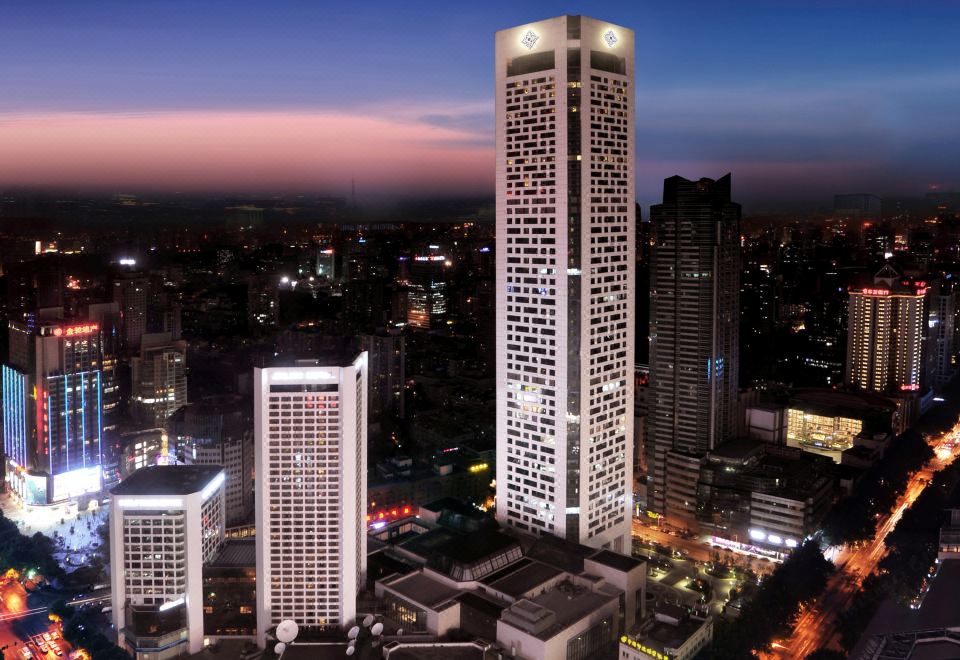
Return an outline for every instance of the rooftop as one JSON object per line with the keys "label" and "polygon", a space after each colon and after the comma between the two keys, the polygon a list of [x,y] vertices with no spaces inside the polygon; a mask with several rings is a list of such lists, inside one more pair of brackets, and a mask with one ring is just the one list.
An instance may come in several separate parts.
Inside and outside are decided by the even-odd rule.
{"label": "rooftop", "polygon": [[[512,627],[524,630],[543,640],[550,639],[558,633],[589,614],[598,610],[612,600],[616,601],[620,592],[616,590],[607,590],[592,591],[571,581],[565,581],[531,599],[522,599],[505,610],[501,621]],[[538,625],[541,621],[548,621],[552,619],[547,627],[540,629]],[[530,627],[523,625],[523,621],[531,622]],[[519,616],[511,616],[507,613],[515,613]]]}
{"label": "rooftop", "polygon": [[842,413],[851,414],[892,413],[895,409],[895,403],[890,399],[877,393],[862,391],[844,391],[825,388],[798,389],[791,393],[789,408],[796,408],[823,415],[837,415]]}
{"label": "rooftop", "polygon": [[628,572],[638,567],[642,566],[645,562],[636,558],[608,550],[602,550],[588,559],[605,565],[623,572]]}
{"label": "rooftop", "polygon": [[470,564],[480,561],[490,556],[504,551],[513,546],[520,547],[516,540],[496,530],[483,530],[471,534],[452,538],[440,546],[436,548],[437,553],[442,554],[459,563]]}
{"label": "rooftop", "polygon": [[498,579],[487,583],[491,588],[518,600],[525,594],[561,574],[561,570],[540,562],[527,562],[516,570],[510,572],[502,571],[497,573]]}
{"label": "rooftop", "polygon": [[209,565],[215,567],[254,567],[256,563],[256,550],[255,539],[227,539],[218,554]]}
{"label": "rooftop", "polygon": [[462,593],[458,590],[434,579],[421,571],[417,571],[383,584],[404,598],[424,606],[430,609],[434,609]]}
{"label": "rooftop", "polygon": [[704,625],[704,620],[688,618],[677,625],[657,620],[651,625],[638,634],[629,636],[644,645],[655,649],[659,652],[665,653],[666,649],[676,649],[680,647]]}
{"label": "rooftop", "polygon": [[152,466],[141,468],[110,491],[114,495],[187,495],[200,492],[224,470],[218,466],[178,465],[170,466]]}

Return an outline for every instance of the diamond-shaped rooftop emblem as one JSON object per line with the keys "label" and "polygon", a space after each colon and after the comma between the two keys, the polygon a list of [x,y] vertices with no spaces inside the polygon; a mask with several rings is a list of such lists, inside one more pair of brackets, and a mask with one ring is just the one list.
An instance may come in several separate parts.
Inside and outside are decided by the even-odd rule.
{"label": "diamond-shaped rooftop emblem", "polygon": [[521,42],[523,45],[529,49],[532,49],[536,43],[540,38],[538,34],[531,29],[529,29],[523,36]]}

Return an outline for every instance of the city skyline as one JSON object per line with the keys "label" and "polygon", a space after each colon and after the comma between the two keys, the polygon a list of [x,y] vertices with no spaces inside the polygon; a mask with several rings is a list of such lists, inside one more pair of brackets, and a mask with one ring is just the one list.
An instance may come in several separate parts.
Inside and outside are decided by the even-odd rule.
{"label": "city skyline", "polygon": [[[1,85],[18,91],[0,100],[0,187],[30,186],[107,191],[317,191],[346,196],[355,178],[359,197],[493,195],[493,44],[488,35],[505,26],[577,10],[550,2],[519,8],[502,4],[453,11],[433,2],[402,9],[384,4],[374,15],[361,17],[344,8],[290,2],[268,9],[241,2],[229,13],[182,4],[128,6],[109,2],[78,9],[64,3],[11,9],[0,31]],[[661,180],[669,176],[717,176],[732,170],[747,211],[798,206],[828,206],[833,192],[864,191],[883,195],[920,196],[934,183],[947,190],[960,186],[954,154],[960,137],[952,112],[960,95],[960,79],[949,63],[960,9],[933,2],[912,6],[908,15],[897,3],[810,5],[806,3],[643,6],[613,3],[603,10],[612,22],[634,26],[638,34],[637,109],[637,197],[644,207],[656,202]]]}

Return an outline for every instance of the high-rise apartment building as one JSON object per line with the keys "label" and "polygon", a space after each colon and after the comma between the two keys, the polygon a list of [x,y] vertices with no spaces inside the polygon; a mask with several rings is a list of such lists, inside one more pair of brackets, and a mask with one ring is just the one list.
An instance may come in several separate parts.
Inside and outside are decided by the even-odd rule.
{"label": "high-rise apartment building", "polygon": [[696,509],[696,491],[702,457],[737,432],[740,206],[731,201],[731,178],[729,174],[717,180],[703,179],[692,181],[676,176],[665,179],[663,203],[651,207],[652,235],[650,278],[650,408],[648,436],[653,455],[649,461],[648,502],[652,510],[692,522]]}
{"label": "high-rise apartment building", "polygon": [[2,367],[4,449],[7,461],[6,472],[8,486],[25,504],[46,505],[93,495],[101,490],[102,381],[99,325],[85,321],[63,321],[61,307],[28,315],[24,321],[12,321],[9,325],[9,362]]}
{"label": "high-rise apartment building", "polygon": [[850,289],[847,354],[845,380],[850,387],[892,395],[918,393],[922,387],[923,350],[927,329],[925,304],[928,288],[926,282],[902,278],[888,263],[875,276],[871,284]]}
{"label": "high-rise apartment building", "polygon": [[227,525],[237,525],[248,521],[253,511],[254,451],[252,420],[248,412],[249,403],[238,397],[224,396],[208,398],[185,406],[173,414],[167,423],[171,443],[174,447],[178,460],[187,465],[222,465],[228,477],[225,487],[225,509]]}
{"label": "high-rise apartment building", "polygon": [[118,635],[118,643],[138,660],[179,657],[199,653],[204,648],[203,607],[204,603],[203,566],[216,557],[224,541],[224,473],[220,467],[196,466],[154,466],[140,469],[112,490],[110,517],[110,553],[113,623]]}
{"label": "high-rise apartment building", "polygon": [[370,418],[376,420],[385,415],[400,419],[405,418],[405,337],[397,332],[381,334],[363,335],[361,339],[362,350],[368,352],[368,374],[369,388],[368,403]]}
{"label": "high-rise apartment building", "polygon": [[172,341],[170,333],[152,333],[142,335],[139,356],[132,359],[131,364],[133,393],[132,402],[137,417],[145,427],[163,427],[170,416],[178,409],[187,404],[186,353],[186,341]]}
{"label": "high-rise apartment building", "polygon": [[141,339],[147,328],[148,301],[150,300],[150,284],[149,279],[145,274],[134,271],[125,271],[118,274],[113,282],[113,301],[119,304],[122,321],[123,335],[123,345],[126,350],[135,352],[139,349]]}
{"label": "high-rise apartment building", "polygon": [[590,546],[628,551],[631,526],[633,415],[635,213],[634,192],[634,33],[628,29],[585,16],[563,16],[503,30],[496,34],[496,72],[497,518],[503,523],[533,534],[555,535]]}
{"label": "high-rise apartment building", "polygon": [[431,252],[432,253],[414,255],[409,266],[409,279],[407,321],[410,326],[425,329],[436,329],[442,322],[447,310],[447,284],[445,280],[446,269],[449,264],[448,257]]}
{"label": "high-rise apartment building", "polygon": [[363,352],[346,357],[299,361],[292,366],[256,369],[254,374],[256,467],[257,620],[258,644],[264,647],[268,631],[284,619],[292,619],[305,629],[341,628],[354,622],[358,594],[366,577],[366,527],[367,355]]}

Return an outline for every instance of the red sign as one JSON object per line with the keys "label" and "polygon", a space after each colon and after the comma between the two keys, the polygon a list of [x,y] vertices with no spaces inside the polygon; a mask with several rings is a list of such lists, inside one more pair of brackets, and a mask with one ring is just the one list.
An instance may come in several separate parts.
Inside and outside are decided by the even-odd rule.
{"label": "red sign", "polygon": [[92,334],[98,330],[98,325],[94,324],[85,324],[83,325],[70,326],[63,328],[58,327],[53,330],[53,335],[57,337],[65,336],[69,337]]}
{"label": "red sign", "polygon": [[890,294],[890,290],[875,288],[862,288],[862,293],[866,295],[870,295],[885,296]]}
{"label": "red sign", "polygon": [[902,391],[916,391],[920,388],[919,384],[901,384],[900,389]]}

